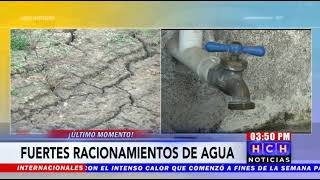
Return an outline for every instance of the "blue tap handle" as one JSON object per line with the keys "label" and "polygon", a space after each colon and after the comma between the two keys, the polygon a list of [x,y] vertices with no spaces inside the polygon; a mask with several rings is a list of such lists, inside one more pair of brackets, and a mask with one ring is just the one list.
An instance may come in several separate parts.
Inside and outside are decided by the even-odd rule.
{"label": "blue tap handle", "polygon": [[214,42],[210,41],[212,42],[208,42],[205,47],[208,52],[226,52],[237,53],[237,54],[241,53],[245,53],[256,56],[260,56],[261,57],[265,55],[265,48],[261,46],[250,47],[248,46],[244,46],[240,44],[222,44]]}

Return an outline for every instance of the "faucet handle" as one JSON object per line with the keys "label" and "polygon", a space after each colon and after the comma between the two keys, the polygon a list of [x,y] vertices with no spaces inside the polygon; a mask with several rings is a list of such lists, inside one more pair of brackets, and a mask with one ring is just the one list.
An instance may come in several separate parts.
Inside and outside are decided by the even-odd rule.
{"label": "faucet handle", "polygon": [[265,48],[261,46],[253,46],[255,47],[248,46],[244,46],[239,43],[226,44],[216,43],[218,42],[209,41],[205,46],[207,51],[210,52],[228,52],[238,54],[242,53],[246,53],[252,55],[261,57],[265,55]]}

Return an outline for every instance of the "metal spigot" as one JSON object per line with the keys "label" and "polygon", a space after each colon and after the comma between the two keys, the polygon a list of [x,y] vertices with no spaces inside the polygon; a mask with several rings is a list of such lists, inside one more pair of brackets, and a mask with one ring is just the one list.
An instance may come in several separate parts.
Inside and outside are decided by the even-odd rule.
{"label": "metal spigot", "polygon": [[254,109],[255,105],[250,99],[250,93],[248,88],[242,76],[242,72],[247,68],[247,61],[240,59],[239,54],[244,53],[261,57],[265,55],[265,48],[261,46],[250,47],[241,45],[238,41],[231,44],[222,44],[214,42],[208,42],[206,45],[206,50],[209,52],[228,52],[232,54],[229,57],[222,59],[219,66],[215,69],[211,69],[209,72],[209,84],[214,85],[223,92],[232,97],[228,103],[228,108],[232,110],[243,110]]}

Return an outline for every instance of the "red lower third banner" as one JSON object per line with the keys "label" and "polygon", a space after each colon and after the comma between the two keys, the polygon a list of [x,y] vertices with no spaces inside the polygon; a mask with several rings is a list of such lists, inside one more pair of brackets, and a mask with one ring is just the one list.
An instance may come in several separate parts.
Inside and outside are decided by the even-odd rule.
{"label": "red lower third banner", "polygon": [[84,172],[86,171],[86,167],[85,164],[0,164],[0,172]]}
{"label": "red lower third banner", "polygon": [[76,139],[81,138],[85,139],[88,138],[138,138],[147,137],[150,133],[149,131],[137,130],[52,130],[48,131],[48,137],[51,138],[72,138]]}

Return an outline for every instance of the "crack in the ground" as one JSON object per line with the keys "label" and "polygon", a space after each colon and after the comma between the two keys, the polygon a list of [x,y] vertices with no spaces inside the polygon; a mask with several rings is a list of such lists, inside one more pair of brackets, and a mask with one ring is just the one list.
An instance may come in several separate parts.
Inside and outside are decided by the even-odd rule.
{"label": "crack in the ground", "polygon": [[[145,59],[145,57],[141,58],[137,58],[132,60],[130,60],[125,64],[126,70],[131,74],[126,74],[126,75],[119,78],[116,82],[106,86],[100,87],[90,84],[87,83],[83,80],[90,78],[86,76],[78,76],[77,74],[70,72],[69,73],[73,76],[78,77],[80,80],[80,82],[75,85],[74,88],[78,87],[79,85],[83,84],[94,87],[98,89],[102,90],[102,95],[105,91],[104,88],[108,88],[116,86],[122,82],[124,80],[129,78],[129,77],[134,74],[129,72],[133,72],[130,69],[130,64],[136,62],[140,61]],[[63,79],[62,77],[59,81],[59,83],[55,85],[54,86],[49,83],[48,82],[48,80],[46,80],[47,82],[49,86],[49,90],[53,93],[59,98],[63,99],[65,98],[62,98],[54,92]],[[99,71],[93,74],[97,74],[97,75],[101,74],[101,72],[109,68],[109,66],[105,66],[104,68],[99,69]],[[48,95],[48,93],[46,93],[42,95]],[[35,100],[36,97],[35,97],[31,100]],[[122,57],[117,58],[118,59]],[[108,65],[110,65],[109,63]]]}
{"label": "crack in the ground", "polygon": [[39,114],[44,110],[48,109],[48,108],[57,106],[60,102],[61,101],[57,101],[51,104],[46,105],[40,108],[32,109],[28,109],[30,112],[27,114],[22,111],[24,110],[19,109],[19,110],[15,112],[17,113],[22,112],[25,116],[26,114],[26,116],[18,121],[15,121],[15,123],[25,120],[27,120],[31,118],[33,116]]}
{"label": "crack in the ground", "polygon": [[147,57],[151,57],[152,55],[148,48],[148,46],[146,42],[141,38],[139,36],[138,37],[136,33],[132,33],[131,35],[130,33],[130,36],[137,40],[142,44],[143,48],[147,54]]}
{"label": "crack in the ground", "polygon": [[15,123],[25,120],[30,119],[32,116],[40,114],[43,111],[51,107],[55,107],[69,100],[74,97],[88,97],[90,95],[96,95],[96,93],[87,93],[85,94],[79,94],[71,95],[67,98],[63,98],[54,94],[59,100],[51,104],[46,105],[40,108],[32,109],[27,109],[31,111],[27,115],[20,109],[11,112],[15,113],[22,113],[26,115],[26,117],[23,118],[18,121],[15,121]]}
{"label": "crack in the ground", "polygon": [[133,96],[129,91],[125,89],[118,86],[116,86],[117,88],[121,90],[126,92],[129,96],[130,101],[130,105],[137,108],[143,109],[149,112],[153,115],[157,117],[159,116],[158,113],[154,112],[154,111],[143,106],[141,106],[137,105]]}
{"label": "crack in the ground", "polygon": [[[52,92],[59,100],[53,104],[52,105],[46,106],[39,108],[31,110],[31,111],[28,116],[18,121],[17,122],[28,119],[35,115],[39,114],[44,110],[52,106],[56,106],[60,104],[65,102],[73,97],[78,97],[88,96],[91,94],[96,94],[94,93],[89,93],[83,94],[71,95],[67,98],[63,98],[61,97],[56,93]],[[105,88],[117,87],[118,88],[125,91],[129,94],[130,104],[131,105],[135,104],[134,103],[134,100],[131,94],[127,91],[123,89],[118,87],[118,86],[123,80],[128,79],[131,75],[132,74],[128,74],[119,79],[114,83],[110,85],[100,88],[96,86],[89,84],[85,83],[81,77],[74,74],[72,74],[81,79],[81,83],[79,83],[79,85],[82,83],[99,89],[102,90],[102,94],[106,93],[105,92]],[[128,104],[125,104],[121,106],[120,105],[119,109],[120,110],[115,113],[115,116],[113,116],[104,122],[111,120],[116,117],[122,111],[122,107]],[[130,65],[125,67],[129,67],[132,62],[136,62],[140,60],[144,60],[146,58],[137,58],[126,63]],[[97,125],[93,125],[93,127],[95,127],[103,123],[103,122]],[[130,69],[129,73],[131,71]],[[49,94],[48,92],[47,95]]]}
{"label": "crack in the ground", "polygon": [[75,33],[76,30],[77,32],[77,29],[68,29],[63,31],[66,31],[64,32],[70,33],[70,37],[69,38],[65,44],[74,48],[80,51],[84,54],[85,57],[88,56],[88,53],[79,47],[73,44],[73,42],[74,42],[76,38]]}
{"label": "crack in the ground", "polygon": [[121,118],[126,121],[135,125],[137,125],[139,124],[131,120],[124,117]]}
{"label": "crack in the ground", "polygon": [[43,110],[49,109],[47,108],[58,106],[59,105],[61,101],[59,100],[54,103],[44,106],[40,108],[38,113],[36,114],[40,114]]}
{"label": "crack in the ground", "polygon": [[40,99],[41,98],[46,96],[49,95],[49,92],[45,92],[45,93],[40,94],[33,97],[27,100],[24,104],[28,105],[29,104],[32,102],[33,102]]}
{"label": "crack in the ground", "polygon": [[[130,75],[124,76],[124,78],[110,86],[107,86],[103,87],[103,91],[105,88],[116,87],[121,90],[125,91],[129,96],[130,103],[128,103],[121,105],[116,113],[111,117],[107,119],[102,122],[96,123],[88,128],[88,129],[92,129],[106,122],[110,121],[118,116],[122,111],[122,109],[124,106],[130,104],[128,105],[134,106],[135,101],[131,93],[128,91],[118,86],[122,81],[131,77],[131,75],[134,75],[130,68],[130,64],[133,63],[137,62],[141,60],[144,60],[148,57],[143,57],[145,58],[139,58],[129,61],[125,66],[128,72],[131,72]],[[156,114],[155,113],[147,109],[145,110],[152,112],[152,114]],[[138,106],[137,108],[139,108]]]}
{"label": "crack in the ground", "polygon": [[132,76],[134,76],[134,72],[130,69],[131,64],[134,63],[138,62],[139,61],[145,60],[147,57],[148,56],[144,56],[141,58],[135,58],[131,60],[129,60],[124,64],[126,65],[124,65],[127,72],[129,72],[129,74],[127,74],[119,78],[116,82],[106,86],[102,87],[103,92],[105,92],[104,88],[110,88],[118,85],[124,81],[125,80],[131,77]]}
{"label": "crack in the ground", "polygon": [[115,87],[123,81],[129,78],[130,76],[130,74],[124,74],[126,75],[122,76],[116,80],[117,81],[109,85],[104,86],[101,88],[103,91],[103,93],[105,93],[105,89],[108,88]]}
{"label": "crack in the ground", "polygon": [[69,33],[70,33],[70,36],[66,43],[67,45],[71,45],[72,41],[73,43],[75,39],[76,38],[74,32],[78,29],[66,29],[68,30],[64,30],[64,32]]}
{"label": "crack in the ground", "polygon": [[61,45],[61,43],[57,42],[58,43],[54,43],[49,45],[45,47],[36,47],[37,50],[45,49],[49,48],[53,46],[53,47]]}
{"label": "crack in the ground", "polygon": [[61,82],[61,81],[56,85],[54,86],[48,83],[49,89],[55,96],[61,100],[62,99],[63,99],[56,91],[56,89],[59,85]]}
{"label": "crack in the ground", "polygon": [[[93,87],[98,89],[102,91],[101,95],[102,94],[104,93],[104,90],[101,88],[97,86],[90,84],[89,84],[83,80],[86,79],[86,78],[79,76],[76,74],[72,72],[70,72],[70,74],[80,79],[80,82],[76,84],[74,88],[76,88],[82,84],[86,84],[85,85]],[[109,67],[107,66],[106,65],[107,68],[106,69]]]}
{"label": "crack in the ground", "polygon": [[[137,49],[139,50],[132,51],[128,53],[122,54],[114,58],[110,59],[106,65],[105,66],[101,66],[98,70],[93,73],[88,74],[84,76],[80,76],[74,73],[71,74],[81,79],[86,85],[90,85],[99,89],[100,89],[104,88],[102,86],[101,88],[91,84],[86,83],[84,80],[91,79],[96,77],[102,73],[104,71],[110,68],[110,65],[117,60],[121,58],[124,58],[131,55],[138,53],[141,49]],[[107,57],[103,57],[99,60],[102,60]],[[145,56],[142,57],[145,58]],[[133,60],[128,60],[131,61]],[[139,57],[138,59],[140,59]]]}
{"label": "crack in the ground", "polygon": [[135,101],[131,93],[127,90],[122,88],[117,85],[114,86],[123,91],[124,91],[129,95],[130,105],[132,105],[136,102]]}
{"label": "crack in the ground", "polygon": [[159,113],[155,112],[154,111],[143,106],[140,106],[136,104],[134,105],[133,106],[137,108],[143,109],[149,112],[153,115],[157,117],[159,117]]}
{"label": "crack in the ground", "polygon": [[92,129],[106,122],[110,121],[115,118],[122,112],[122,108],[129,103],[126,103],[120,106],[119,107],[117,111],[114,111],[114,114],[110,117],[108,119],[104,120],[101,122],[99,122],[95,123],[85,129]]}
{"label": "crack in the ground", "polygon": [[[45,68],[45,63],[43,64],[36,65],[36,67],[33,67],[29,65],[24,65],[26,66],[21,67],[21,69],[17,70],[18,69],[14,70],[17,72],[11,73],[11,75],[20,75],[34,73],[39,73],[45,70],[46,66]],[[25,61],[27,62],[29,61],[27,57],[28,56],[24,56]]]}
{"label": "crack in the ground", "polygon": [[[145,58],[140,58],[133,60],[130,61],[126,63],[125,68],[126,66],[126,69],[130,74],[123,77],[124,78],[119,78],[117,82],[112,85],[107,86],[103,87],[103,93],[105,92],[104,88],[116,87],[121,90],[125,91],[129,96],[130,103],[128,103],[121,105],[116,113],[111,117],[107,119],[102,122],[96,123],[88,128],[86,129],[92,129],[106,122],[110,121],[118,116],[122,111],[122,109],[124,106],[130,104],[128,105],[134,106],[135,101],[131,93],[128,91],[118,86],[121,83],[126,79],[130,78],[133,74],[134,75],[133,71],[130,68],[130,64],[133,63],[137,62],[141,60],[144,60],[148,57],[143,57]],[[154,115],[156,113],[148,109],[144,108],[145,109],[150,112]],[[140,108],[142,107],[139,107],[135,106],[135,107]]]}
{"label": "crack in the ground", "polygon": [[78,50],[82,52],[86,58],[88,55],[88,53],[84,50],[73,44],[68,45],[72,47],[73,47],[73,48]]}
{"label": "crack in the ground", "polygon": [[74,97],[86,97],[86,98],[90,95],[97,95],[97,93],[86,93],[84,94],[78,94],[70,95],[68,98],[64,99],[62,100],[64,101],[60,101],[63,103],[68,100],[69,100]]}

